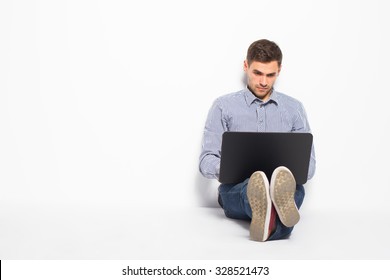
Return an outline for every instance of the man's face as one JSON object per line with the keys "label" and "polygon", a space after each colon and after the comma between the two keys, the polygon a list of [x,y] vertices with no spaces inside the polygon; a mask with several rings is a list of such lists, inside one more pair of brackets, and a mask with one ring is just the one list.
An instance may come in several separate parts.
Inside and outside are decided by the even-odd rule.
{"label": "man's face", "polygon": [[247,81],[249,89],[259,98],[265,102],[269,97],[274,84],[279,74],[281,69],[278,65],[277,61],[272,61],[268,63],[264,63],[256,61],[253,61],[249,66],[247,60],[244,60],[244,70],[247,75]]}

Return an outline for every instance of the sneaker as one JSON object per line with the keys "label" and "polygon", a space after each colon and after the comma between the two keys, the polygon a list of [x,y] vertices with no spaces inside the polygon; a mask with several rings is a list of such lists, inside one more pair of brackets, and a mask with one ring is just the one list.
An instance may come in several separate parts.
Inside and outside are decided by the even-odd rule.
{"label": "sneaker", "polygon": [[271,178],[270,189],[271,198],[281,222],[287,227],[291,227],[298,223],[300,216],[297,207],[295,203],[294,196],[296,189],[296,182],[294,177],[290,170],[284,166],[280,166],[274,170]]}
{"label": "sneaker", "polygon": [[259,171],[255,171],[251,176],[247,188],[247,195],[252,212],[252,218],[250,226],[250,239],[257,241],[267,241],[269,234],[269,228],[272,202],[269,193],[269,183],[265,173]]}

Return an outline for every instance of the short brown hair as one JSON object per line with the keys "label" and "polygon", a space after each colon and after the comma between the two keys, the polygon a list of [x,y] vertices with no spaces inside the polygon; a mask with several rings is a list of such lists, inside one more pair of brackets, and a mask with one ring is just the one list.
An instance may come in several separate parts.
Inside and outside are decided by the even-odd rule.
{"label": "short brown hair", "polygon": [[262,39],[252,43],[249,47],[247,53],[247,57],[248,65],[249,65],[254,61],[265,63],[267,63],[273,61],[277,61],[279,68],[281,65],[283,56],[281,50],[278,45],[274,42],[270,41],[266,39]]}

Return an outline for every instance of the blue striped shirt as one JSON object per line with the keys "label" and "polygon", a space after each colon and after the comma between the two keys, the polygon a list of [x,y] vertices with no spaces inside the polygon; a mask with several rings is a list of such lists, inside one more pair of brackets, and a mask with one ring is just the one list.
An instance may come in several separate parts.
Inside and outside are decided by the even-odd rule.
{"label": "blue striped shirt", "polygon": [[[247,89],[240,91],[222,96],[216,99],[211,108],[208,115],[204,130],[201,154],[199,160],[199,167],[201,174],[207,178],[219,178],[222,136],[223,132],[228,131],[265,132],[311,132],[304,107],[301,102],[289,96],[274,90],[269,99],[264,102]],[[316,162],[315,157],[314,146],[313,144],[311,155],[308,176],[308,180],[314,176]]]}

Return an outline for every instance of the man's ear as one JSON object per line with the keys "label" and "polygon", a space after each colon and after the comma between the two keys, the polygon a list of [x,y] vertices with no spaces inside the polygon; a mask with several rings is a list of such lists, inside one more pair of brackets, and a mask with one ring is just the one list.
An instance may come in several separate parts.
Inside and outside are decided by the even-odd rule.
{"label": "man's ear", "polygon": [[279,75],[281,71],[282,67],[282,63],[279,67],[278,74]]}
{"label": "man's ear", "polygon": [[247,60],[244,60],[244,65],[243,66],[244,72],[247,72],[249,67],[248,62]]}

